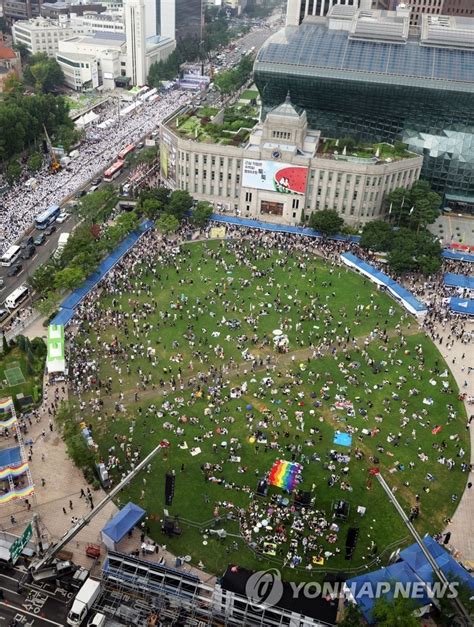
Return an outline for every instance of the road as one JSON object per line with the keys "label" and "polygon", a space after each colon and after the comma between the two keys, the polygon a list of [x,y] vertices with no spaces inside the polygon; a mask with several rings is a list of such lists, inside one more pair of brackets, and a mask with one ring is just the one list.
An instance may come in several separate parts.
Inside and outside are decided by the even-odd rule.
{"label": "road", "polygon": [[5,573],[0,573],[0,589],[3,593],[3,600],[0,600],[0,627],[11,625],[11,621],[15,620],[18,626],[39,627],[62,627],[66,624],[66,620],[71,594],[65,591],[57,592],[53,598],[38,590],[33,590],[21,592],[17,592],[17,584],[24,573],[19,568],[15,568]]}

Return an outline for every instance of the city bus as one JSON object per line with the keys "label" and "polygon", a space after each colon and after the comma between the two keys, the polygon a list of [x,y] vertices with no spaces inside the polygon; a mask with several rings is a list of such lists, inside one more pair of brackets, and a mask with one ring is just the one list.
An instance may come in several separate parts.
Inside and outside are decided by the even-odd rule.
{"label": "city bus", "polygon": [[11,266],[18,258],[20,256],[21,250],[20,246],[16,245],[12,245],[4,254],[0,259],[0,266]]}
{"label": "city bus", "polygon": [[119,152],[118,157],[119,160],[124,160],[127,156],[129,154],[134,151],[135,147],[133,144],[129,144],[123,149]]}
{"label": "city bus", "polygon": [[35,218],[35,225],[37,229],[44,230],[54,222],[60,214],[61,210],[58,205],[52,205],[46,210],[40,214]]}
{"label": "city bus", "polygon": [[8,310],[12,311],[18,307],[29,295],[29,289],[27,285],[23,284],[13,291],[5,300],[5,305]]}
{"label": "city bus", "polygon": [[124,165],[124,163],[122,160],[118,160],[104,172],[104,181],[109,182],[115,179],[120,173]]}

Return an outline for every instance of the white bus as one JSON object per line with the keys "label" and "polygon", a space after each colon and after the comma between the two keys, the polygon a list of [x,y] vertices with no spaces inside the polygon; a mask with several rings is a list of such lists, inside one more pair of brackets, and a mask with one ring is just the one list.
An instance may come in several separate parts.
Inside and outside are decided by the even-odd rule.
{"label": "white bus", "polygon": [[5,305],[8,310],[12,311],[18,307],[29,295],[29,289],[27,285],[23,284],[11,293],[5,300]]}
{"label": "white bus", "polygon": [[20,246],[12,245],[5,253],[0,259],[0,265],[5,266],[10,266],[17,260],[20,255],[21,250]]}

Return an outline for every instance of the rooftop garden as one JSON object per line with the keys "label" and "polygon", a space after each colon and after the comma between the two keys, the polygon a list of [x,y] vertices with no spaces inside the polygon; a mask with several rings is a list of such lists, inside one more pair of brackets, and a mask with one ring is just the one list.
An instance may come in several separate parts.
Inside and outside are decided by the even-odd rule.
{"label": "rooftop garden", "polygon": [[323,141],[321,152],[328,155],[336,158],[353,157],[363,159],[376,159],[385,160],[389,159],[393,161],[412,157],[413,153],[407,150],[407,146],[403,142],[397,141],[393,144],[383,143],[361,143],[350,137],[336,139],[327,139]]}
{"label": "rooftop garden", "polygon": [[196,112],[179,116],[176,130],[184,137],[205,143],[216,143],[227,145],[239,146],[247,141],[251,130],[258,121],[258,108],[250,105],[243,105],[230,107],[224,111],[222,123],[220,115],[215,119],[218,113],[218,109],[209,106],[200,108]]}

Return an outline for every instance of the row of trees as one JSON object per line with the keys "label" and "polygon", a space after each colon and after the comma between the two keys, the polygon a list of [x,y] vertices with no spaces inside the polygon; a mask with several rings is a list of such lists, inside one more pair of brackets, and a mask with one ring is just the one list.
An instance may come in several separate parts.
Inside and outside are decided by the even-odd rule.
{"label": "row of trees", "polygon": [[398,274],[403,274],[409,272],[420,272],[425,275],[433,274],[440,269],[442,262],[440,241],[426,227],[437,219],[442,201],[440,195],[432,191],[430,184],[426,181],[418,181],[409,189],[397,188],[388,195],[389,215],[391,223],[379,220],[367,223],[364,227],[360,244],[363,248],[376,252],[383,252],[387,254],[387,261],[391,269]]}
{"label": "row of trees", "polygon": [[[420,272],[425,275],[434,274],[441,266],[441,247],[438,240],[426,227],[435,221],[439,214],[442,199],[437,193],[432,191],[428,181],[418,181],[410,189],[398,188],[389,193],[387,200],[391,222],[380,220],[371,221],[364,225],[360,243],[361,247],[374,252],[382,252],[387,254],[387,261],[391,269],[398,274],[410,272]],[[309,226],[328,237],[347,230],[343,219],[335,210],[321,210],[310,215]]]}
{"label": "row of trees", "polygon": [[212,213],[212,207],[207,203],[201,202],[194,206],[194,201],[188,192],[179,190],[173,192],[161,187],[144,191],[140,195],[136,210],[122,213],[106,228],[98,226],[106,222],[118,200],[113,187],[110,185],[84,197],[79,204],[78,212],[82,220],[69,239],[59,259],[52,258],[49,262],[39,267],[29,279],[29,283],[42,298],[37,308],[47,317],[54,312],[62,293],[76,288],[97,268],[104,256],[114,250],[127,235],[138,227],[141,215],[156,221],[157,229],[166,234],[174,233],[179,227],[182,220],[187,216],[196,227],[204,227],[208,222]]}
{"label": "row of trees", "polygon": [[250,78],[253,68],[253,57],[250,55],[245,55],[240,61],[238,65],[234,69],[221,72],[215,77],[214,82],[219,91],[224,94],[232,93],[236,91]]}

